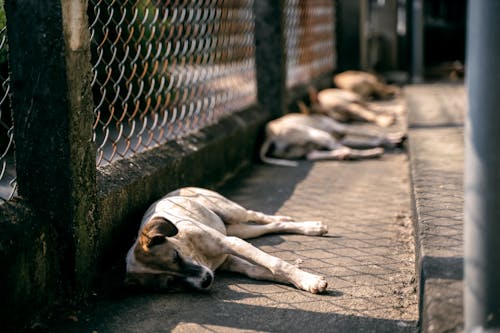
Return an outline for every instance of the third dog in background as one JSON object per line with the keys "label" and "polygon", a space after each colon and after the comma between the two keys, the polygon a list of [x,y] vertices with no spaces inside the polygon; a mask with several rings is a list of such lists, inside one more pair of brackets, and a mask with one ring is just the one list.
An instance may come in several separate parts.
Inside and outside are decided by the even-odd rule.
{"label": "third dog in background", "polygon": [[349,70],[338,74],[333,77],[333,82],[338,88],[351,91],[357,94],[365,100],[372,99],[386,99],[394,97],[400,91],[397,87],[385,84],[380,78],[373,74],[360,71]]}

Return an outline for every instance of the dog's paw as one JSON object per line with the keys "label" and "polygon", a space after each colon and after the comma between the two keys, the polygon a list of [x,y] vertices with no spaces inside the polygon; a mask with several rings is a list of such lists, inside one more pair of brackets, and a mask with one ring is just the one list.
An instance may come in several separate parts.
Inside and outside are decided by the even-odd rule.
{"label": "dog's paw", "polygon": [[378,115],[375,122],[378,126],[385,127],[391,126],[395,121],[396,120],[394,115],[388,114],[381,114],[383,115]]}
{"label": "dog's paw", "polygon": [[383,139],[383,143],[384,147],[391,149],[398,148],[402,147],[403,144],[407,138],[406,134],[402,132],[396,132],[392,133],[387,133]]}
{"label": "dog's paw", "polygon": [[304,235],[313,236],[321,236],[327,233],[328,233],[328,226],[323,223],[319,221],[307,221],[303,222],[300,222],[296,224],[299,225]]}
{"label": "dog's paw", "polygon": [[294,266],[298,268],[300,268],[303,262],[303,260],[299,258],[294,261]]}
{"label": "dog's paw", "polygon": [[321,276],[313,275],[315,274],[305,273],[309,276],[304,277],[301,281],[299,287],[299,288],[312,293],[315,294],[322,293],[326,291],[328,284],[325,278],[326,277]]}

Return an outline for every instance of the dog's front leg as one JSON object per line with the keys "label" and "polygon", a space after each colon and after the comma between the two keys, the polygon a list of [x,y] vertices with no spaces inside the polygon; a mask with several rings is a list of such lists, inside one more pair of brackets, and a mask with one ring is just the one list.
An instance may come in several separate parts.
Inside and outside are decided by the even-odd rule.
{"label": "dog's front leg", "polygon": [[221,241],[224,249],[226,253],[239,257],[263,267],[264,267],[270,271],[276,281],[291,283],[300,289],[308,291],[312,293],[320,293],[325,291],[327,287],[327,283],[324,277],[316,275],[306,272],[283,260],[268,254],[260,250],[249,243],[237,237],[224,237]]}
{"label": "dog's front leg", "polygon": [[379,114],[361,104],[355,103],[349,103],[348,109],[355,118],[369,122],[374,123],[382,127],[387,127],[391,125],[395,122],[395,116],[391,114]]}

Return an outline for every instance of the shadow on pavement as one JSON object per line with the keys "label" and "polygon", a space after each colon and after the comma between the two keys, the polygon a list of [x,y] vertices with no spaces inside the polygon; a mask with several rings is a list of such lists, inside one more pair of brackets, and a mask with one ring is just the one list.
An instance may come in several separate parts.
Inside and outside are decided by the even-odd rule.
{"label": "shadow on pavement", "polygon": [[[271,332],[416,332],[416,323],[412,321],[402,321],[373,318],[360,315],[343,315],[331,310],[338,296],[335,291],[322,295],[304,294],[295,296],[296,290],[291,293],[289,287],[279,286],[271,292],[257,293],[254,288],[269,282],[258,282],[236,277],[230,274],[220,274],[218,282],[213,290],[207,293],[192,292],[132,295],[126,296],[114,302],[102,302],[95,304],[90,311],[73,314],[67,323],[55,328],[55,332],[69,331],[74,332],[230,332],[238,331]],[[263,298],[268,298],[268,306],[254,305],[253,302]],[[312,311],[304,310],[311,304]],[[246,291],[235,285],[246,287]]]}
{"label": "shadow on pavement", "polygon": [[243,205],[246,209],[259,210],[269,214],[274,214],[291,197],[297,185],[307,177],[312,168],[313,163],[308,161],[300,161],[298,167],[288,167],[260,164],[256,164],[249,170],[222,186],[218,191],[232,200]]}

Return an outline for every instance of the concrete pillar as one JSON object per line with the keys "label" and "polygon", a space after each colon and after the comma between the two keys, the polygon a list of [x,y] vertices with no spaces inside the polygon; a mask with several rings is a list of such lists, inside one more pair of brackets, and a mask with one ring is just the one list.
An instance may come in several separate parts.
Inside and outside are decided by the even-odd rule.
{"label": "concrete pillar", "polygon": [[93,213],[95,209],[96,184],[95,149],[92,139],[93,105],[90,83],[92,77],[90,61],[90,46],[87,17],[87,0],[5,0],[7,19],[11,79],[18,194],[30,205],[37,216],[38,222],[52,225],[59,254],[59,266],[61,286],[77,287],[83,276],[90,273],[90,263],[84,261],[93,243],[87,237],[89,229],[94,228]]}
{"label": "concrete pillar", "polygon": [[274,117],[278,117],[286,113],[286,60],[283,17],[283,0],[255,0],[255,36],[258,101],[260,105]]}
{"label": "concrete pillar", "polygon": [[466,152],[465,175],[465,221],[464,234],[465,256],[465,276],[464,299],[466,332],[482,332],[500,329],[500,165],[500,108],[500,95],[497,90],[500,85],[500,64],[497,57],[500,52],[500,1],[494,0],[469,0],[468,15],[467,50],[467,81],[469,110],[466,121],[466,138],[465,142]]}

